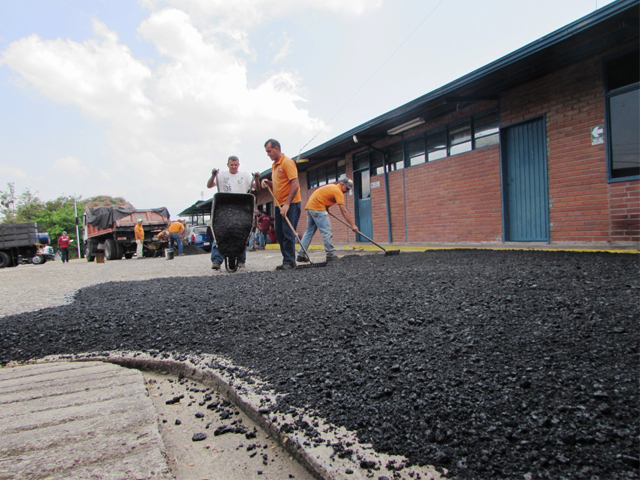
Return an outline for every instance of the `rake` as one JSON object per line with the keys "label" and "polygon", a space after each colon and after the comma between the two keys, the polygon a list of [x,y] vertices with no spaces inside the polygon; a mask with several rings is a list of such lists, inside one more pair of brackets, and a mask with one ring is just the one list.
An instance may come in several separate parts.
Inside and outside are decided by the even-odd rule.
{"label": "rake", "polygon": [[[385,256],[399,255],[400,250],[388,250],[383,247],[367,236],[360,231],[358,233],[363,237],[385,252]],[[327,211],[330,215],[348,227],[351,228],[349,224],[332,213],[328,209]]]}

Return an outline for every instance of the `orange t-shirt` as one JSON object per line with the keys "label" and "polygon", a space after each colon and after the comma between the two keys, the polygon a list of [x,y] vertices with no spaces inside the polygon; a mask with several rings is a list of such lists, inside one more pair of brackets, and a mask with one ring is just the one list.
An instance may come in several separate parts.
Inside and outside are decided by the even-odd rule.
{"label": "orange t-shirt", "polygon": [[[274,195],[278,202],[282,205],[285,203],[289,194],[291,186],[291,181],[298,178],[298,174],[297,167],[294,161],[282,154],[279,160],[272,165],[272,178]],[[291,202],[293,203],[301,202],[301,197],[300,190],[299,188]]]}
{"label": "orange t-shirt", "polygon": [[137,223],[134,228],[135,235],[135,239],[138,240],[144,240],[144,235],[145,237],[143,225],[141,223]]}
{"label": "orange t-shirt", "polygon": [[339,184],[330,184],[325,186],[318,188],[310,197],[305,208],[309,210],[323,211],[336,204],[341,205],[345,205],[345,197]]}
{"label": "orange t-shirt", "polygon": [[169,228],[169,232],[172,233],[178,233],[182,234],[184,230],[184,226],[182,222],[176,221],[171,224]]}

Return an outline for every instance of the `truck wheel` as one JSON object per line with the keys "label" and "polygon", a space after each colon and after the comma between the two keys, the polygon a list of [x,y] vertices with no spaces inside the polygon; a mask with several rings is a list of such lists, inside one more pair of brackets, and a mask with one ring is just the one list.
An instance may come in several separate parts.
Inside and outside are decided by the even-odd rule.
{"label": "truck wheel", "polygon": [[124,254],[124,247],[122,244],[116,243],[116,248],[115,259],[118,260],[122,259]]}
{"label": "truck wheel", "polygon": [[10,256],[4,252],[0,252],[0,268],[3,268],[12,266],[12,260]]}
{"label": "truck wheel", "polygon": [[86,242],[85,245],[85,257],[88,263],[89,262],[93,262],[95,259],[95,255],[93,251],[93,246],[91,242]]}
{"label": "truck wheel", "polygon": [[105,257],[107,261],[114,260],[116,259],[117,253],[117,249],[115,241],[112,239],[107,239],[104,244],[104,249]]}
{"label": "truck wheel", "polygon": [[40,265],[46,263],[46,257],[45,259],[43,255],[37,255],[33,257],[32,256],[31,263],[35,265]]}

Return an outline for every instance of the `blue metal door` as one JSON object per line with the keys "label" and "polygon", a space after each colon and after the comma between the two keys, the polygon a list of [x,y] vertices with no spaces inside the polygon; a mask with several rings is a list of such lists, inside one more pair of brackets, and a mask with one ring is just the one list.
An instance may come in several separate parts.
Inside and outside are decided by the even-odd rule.
{"label": "blue metal door", "polygon": [[546,144],[545,119],[541,118],[506,128],[501,131],[504,234],[505,241],[550,241],[548,180]]}
{"label": "blue metal door", "polygon": [[[360,231],[365,235],[373,237],[372,226],[371,196],[370,173],[368,167],[367,169],[354,172],[354,183],[356,216],[356,222]],[[363,242],[368,241],[359,234],[355,236],[358,242]]]}

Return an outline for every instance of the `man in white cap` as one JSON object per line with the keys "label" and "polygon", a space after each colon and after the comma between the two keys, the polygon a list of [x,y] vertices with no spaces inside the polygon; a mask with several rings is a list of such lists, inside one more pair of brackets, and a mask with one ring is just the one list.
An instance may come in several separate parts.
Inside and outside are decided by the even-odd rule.
{"label": "man in white cap", "polygon": [[[345,176],[335,183],[326,185],[315,190],[309,199],[305,207],[307,218],[307,227],[301,242],[305,249],[308,249],[313,236],[318,229],[321,233],[326,254],[326,260],[329,262],[337,259],[334,247],[332,241],[332,228],[327,209],[334,205],[338,205],[343,216],[350,226],[354,233],[358,233],[359,231],[352,216],[346,208],[346,204],[344,194],[353,189],[353,182]],[[298,250],[297,262],[309,262],[302,247]]]}
{"label": "man in white cap", "polygon": [[136,257],[138,259],[144,259],[144,250],[143,246],[144,238],[143,219],[139,218],[134,228],[135,239],[137,244]]}

